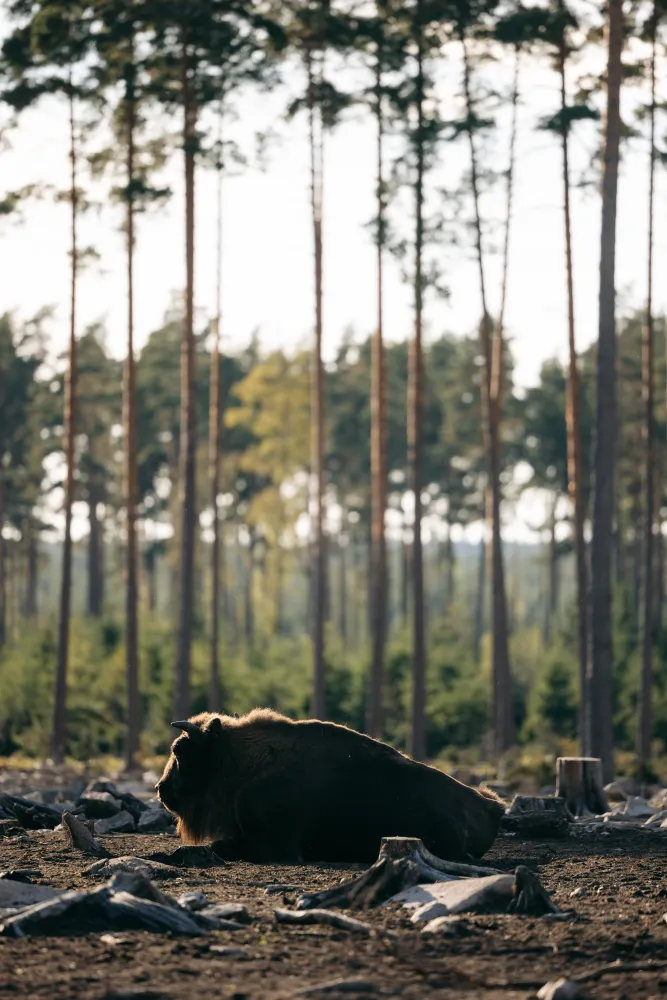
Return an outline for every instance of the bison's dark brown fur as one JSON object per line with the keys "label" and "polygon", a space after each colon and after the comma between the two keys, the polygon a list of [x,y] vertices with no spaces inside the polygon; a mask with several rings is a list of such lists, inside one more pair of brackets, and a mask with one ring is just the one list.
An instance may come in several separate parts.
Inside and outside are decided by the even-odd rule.
{"label": "bison's dark brown fur", "polygon": [[418,763],[389,746],[340,725],[315,720],[295,722],[266,709],[257,709],[240,718],[205,713],[190,719],[191,727],[174,741],[170,758],[157,788],[162,803],[177,816],[179,833],[187,844],[215,843],[220,857],[260,862],[345,861],[373,861],[377,856],[382,836],[419,836],[430,851],[449,860],[482,857],[495,839],[504,807],[492,793],[474,790],[433,767]]}

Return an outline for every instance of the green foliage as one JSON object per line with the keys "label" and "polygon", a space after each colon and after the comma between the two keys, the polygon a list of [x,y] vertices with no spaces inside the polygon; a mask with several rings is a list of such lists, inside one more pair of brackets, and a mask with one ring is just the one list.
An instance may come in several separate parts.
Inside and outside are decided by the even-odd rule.
{"label": "green foliage", "polygon": [[569,651],[556,647],[548,652],[544,658],[530,699],[529,714],[524,727],[523,736],[529,741],[545,743],[550,736],[564,739],[575,739],[577,732],[578,710],[578,698],[576,673],[577,667],[575,659]]}

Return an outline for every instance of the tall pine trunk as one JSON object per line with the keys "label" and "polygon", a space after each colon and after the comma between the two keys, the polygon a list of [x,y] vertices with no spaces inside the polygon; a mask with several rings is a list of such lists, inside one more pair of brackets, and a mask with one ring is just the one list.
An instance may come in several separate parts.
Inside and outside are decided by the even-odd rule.
{"label": "tall pine trunk", "polygon": [[473,655],[475,664],[479,664],[481,660],[481,647],[484,631],[486,614],[485,610],[487,582],[487,545],[485,533],[487,524],[483,523],[483,533],[479,543],[479,548],[476,583],[474,627],[473,638]]}
{"label": "tall pine trunk", "polygon": [[569,124],[566,118],[567,100],[566,77],[567,45],[564,31],[559,46],[559,68],[561,92],[561,116],[563,201],[565,237],[568,326],[568,348],[569,356],[566,395],[567,460],[569,496],[573,511],[577,609],[579,704],[579,736],[581,751],[584,756],[590,754],[590,740],[587,723],[590,694],[587,689],[588,657],[588,578],[586,561],[585,514],[580,411],[580,382],[575,332],[574,297],[574,276],[572,246],[569,155]]}
{"label": "tall pine trunk", "polygon": [[348,575],[347,570],[347,555],[348,543],[342,536],[339,539],[339,556],[340,560],[339,573],[339,633],[344,645],[347,645],[348,635],[347,600]]}
{"label": "tall pine trunk", "polygon": [[654,488],[655,493],[654,502],[654,509],[656,516],[655,552],[655,589],[654,612],[654,635],[659,639],[662,629],[662,621],[664,597],[664,546],[663,531],[664,523],[661,511],[663,494],[662,481],[662,475],[663,463],[659,455],[655,465]]}
{"label": "tall pine trunk", "polygon": [[136,107],[134,53],[132,49],[130,63],[127,69],[126,93],[127,163],[127,309],[127,353],[124,371],[123,400],[124,404],[126,529],[125,589],[127,710],[128,720],[126,759],[128,770],[136,765],[136,756],[139,749],[140,715],[138,668],[138,619],[137,484],[136,402],[134,339],[134,268],[135,214],[134,208]]}
{"label": "tall pine trunk", "polygon": [[[476,148],[474,138],[474,112],[471,87],[470,62],[464,28],[460,32],[464,60],[464,85],[471,163],[471,180],[474,209],[474,220],[476,252],[479,275],[482,315],[480,330],[484,369],[482,381],[483,423],[488,473],[488,485],[490,496],[491,520],[492,650],[493,697],[493,741],[495,753],[501,754],[514,743],[514,732],[509,653],[506,598],[501,534],[500,431],[500,381],[494,390],[493,359],[494,355],[492,326],[487,304]],[[501,343],[499,357],[503,356]]]}
{"label": "tall pine trunk", "polygon": [[654,568],[654,370],[653,274],[654,232],[656,89],[656,41],[658,21],[658,0],[655,0],[651,21],[651,94],[650,117],[649,198],[647,301],[642,336],[642,393],[644,405],[644,543],[642,603],[641,674],[637,741],[638,761],[641,771],[645,774],[651,759],[654,607],[653,606]]}
{"label": "tall pine trunk", "polygon": [[559,585],[557,553],[557,538],[556,534],[557,524],[556,512],[557,514],[558,493],[555,491],[549,518],[549,539],[547,555],[548,581],[548,587],[544,639],[545,645],[551,641],[554,623],[557,614]]}
{"label": "tall pine trunk", "polygon": [[312,556],[313,570],[313,685],[311,711],[312,717],[324,719],[325,714],[324,635],[325,609],[325,574],[326,570],[324,538],[324,372],[322,356],[323,318],[323,240],[322,223],[323,189],[323,127],[320,110],[315,101],[315,71],[312,52],[308,49],[307,53],[309,133],[311,183],[311,206],[314,248],[315,312],[315,338],[312,360],[311,395],[311,473],[314,484],[314,523]]}
{"label": "tall pine trunk", "polygon": [[59,610],[59,621],[52,742],[52,757],[57,764],[64,760],[67,733],[66,728],[67,676],[69,643],[69,631],[71,600],[72,544],[71,526],[74,495],[74,478],[76,415],[76,377],[77,373],[76,334],[77,278],[78,254],[77,229],[78,213],[77,170],[77,151],[74,90],[70,71],[69,86],[69,124],[70,146],[71,264],[69,357],[65,383],[64,423],[65,427],[65,457],[66,469],[64,511],[65,518]]}
{"label": "tall pine trunk", "polygon": [[421,0],[417,1],[416,10],[417,73],[416,78],[417,131],[416,136],[415,223],[414,303],[415,314],[413,339],[410,346],[408,381],[408,467],[414,502],[414,514],[411,571],[412,593],[412,695],[410,737],[410,753],[416,760],[422,760],[426,754],[425,689],[426,665],[422,531],[422,476],[423,362],[422,339],[423,315],[423,250],[424,228],[423,216],[424,154],[424,45]]}
{"label": "tall pine trunk", "polygon": [[194,561],[196,514],[196,453],[195,386],[194,299],[194,235],[196,124],[197,114],[192,86],[189,44],[184,31],[182,59],[183,137],[184,143],[186,274],[185,312],[181,352],[181,389],[180,466],[179,475],[181,528],[178,584],[179,618],[176,675],[175,711],[178,718],[187,718],[190,712],[190,662],[194,604]]}
{"label": "tall pine trunk", "polygon": [[26,541],[27,574],[26,589],[25,614],[28,619],[36,618],[38,614],[38,579],[39,567],[38,536],[33,518],[29,514],[26,525],[27,536]]}
{"label": "tall pine trunk", "polygon": [[217,165],[217,236],[216,259],[216,311],[213,329],[213,345],[211,354],[209,430],[209,479],[212,510],[211,579],[211,622],[209,711],[216,712],[220,710],[219,643],[220,599],[220,521],[218,499],[220,487],[221,404],[220,363],[222,241],[222,128],[223,106],[221,99],[219,111],[219,161]]}
{"label": "tall pine trunk", "polygon": [[0,464],[0,648],[6,643],[7,635],[7,594],[6,579],[7,575],[6,560],[7,555],[5,541],[3,533],[5,518],[5,477],[4,468]]}
{"label": "tall pine trunk", "polygon": [[611,556],[613,546],[616,428],[616,352],[615,285],[616,227],[620,132],[620,96],[622,72],[623,26],[622,0],[609,0],[607,32],[608,44],[606,120],[604,130],[598,345],[596,392],[596,436],[594,462],[594,501],[591,555],[591,612],[592,654],[590,668],[590,726],[591,752],[602,759],[604,780],[613,778],[612,715],[612,601]]}
{"label": "tall pine trunk", "polygon": [[382,736],[384,659],[387,625],[387,560],[385,530],[386,488],[386,393],[385,354],[383,335],[383,262],[385,235],[385,213],[383,147],[384,137],[382,61],[381,43],[378,43],[376,67],[377,176],[377,328],[372,347],[371,428],[371,478],[372,486],[371,567],[371,641],[372,645],[371,682],[367,728],[370,735],[377,737]]}
{"label": "tall pine trunk", "polygon": [[100,472],[95,465],[91,469],[88,496],[89,522],[88,557],[88,579],[87,612],[90,617],[98,617],[102,616],[103,594],[103,524],[98,517],[98,505],[103,502],[103,490],[99,478]]}

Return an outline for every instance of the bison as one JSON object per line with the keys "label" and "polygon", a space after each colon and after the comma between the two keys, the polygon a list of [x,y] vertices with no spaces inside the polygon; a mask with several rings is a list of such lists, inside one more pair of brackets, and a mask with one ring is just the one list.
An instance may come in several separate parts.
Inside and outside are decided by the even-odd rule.
{"label": "bison", "polygon": [[376,860],[382,837],[407,836],[420,838],[431,852],[450,861],[482,857],[494,842],[505,806],[491,791],[473,789],[435,768],[417,762],[388,745],[338,724],[313,720],[295,722],[268,709],[256,709],[241,717],[205,713],[172,725],[183,731],[172,745],[170,758],[156,787],[161,803],[178,818],[178,830],[185,844],[210,844],[221,859],[269,863],[297,863],[313,861],[366,862]]}

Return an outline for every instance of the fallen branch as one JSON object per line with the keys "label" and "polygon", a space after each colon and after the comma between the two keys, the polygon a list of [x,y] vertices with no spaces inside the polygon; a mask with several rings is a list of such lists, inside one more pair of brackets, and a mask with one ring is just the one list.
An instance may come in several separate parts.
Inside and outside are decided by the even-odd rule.
{"label": "fallen branch", "polygon": [[365,934],[370,934],[374,929],[371,925],[347,916],[324,909],[314,909],[303,911],[295,911],[278,908],[274,910],[275,922],[294,925],[325,924],[343,930],[347,930]]}
{"label": "fallen branch", "polygon": [[62,813],[62,824],[70,847],[81,851],[90,856],[105,859],[110,857],[109,853],[95,838],[87,825],[67,811]]}

